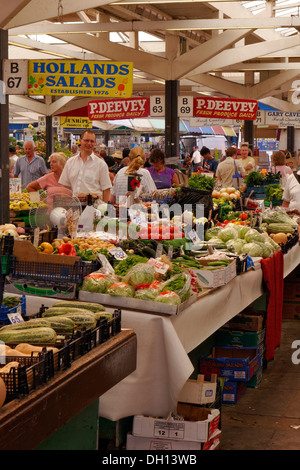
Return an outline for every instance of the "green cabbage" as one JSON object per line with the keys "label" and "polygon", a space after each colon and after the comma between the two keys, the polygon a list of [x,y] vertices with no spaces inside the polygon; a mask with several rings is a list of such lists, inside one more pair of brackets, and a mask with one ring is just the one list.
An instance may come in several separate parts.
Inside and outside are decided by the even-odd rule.
{"label": "green cabbage", "polygon": [[264,258],[268,258],[273,256],[273,251],[267,243],[263,243],[257,242],[260,246],[262,249],[262,257]]}
{"label": "green cabbage", "polygon": [[151,284],[154,280],[155,272],[154,267],[148,264],[144,263],[139,263],[132,267],[123,278],[123,281],[131,285],[135,286],[141,284]]}
{"label": "green cabbage", "polygon": [[114,296],[133,297],[134,297],[134,288],[128,284],[124,282],[120,282],[112,284],[111,284],[107,291],[108,294]]}
{"label": "green cabbage", "polygon": [[241,254],[244,246],[245,242],[244,240],[237,238],[239,239],[233,239],[228,241],[226,245],[227,249],[231,252],[238,254]]}
{"label": "green cabbage", "polygon": [[222,229],[222,227],[211,227],[213,228],[209,228],[205,233],[204,239],[207,241],[218,236],[218,234]]}
{"label": "green cabbage", "polygon": [[246,234],[250,229],[251,231],[251,228],[249,226],[245,225],[244,226],[240,226],[242,227],[239,232],[238,237],[242,239],[244,239]]}
{"label": "green cabbage", "polygon": [[219,232],[218,237],[219,238],[224,242],[226,243],[228,241],[232,239],[234,239],[238,237],[238,233],[237,230],[236,230],[231,227],[225,227]]}
{"label": "green cabbage", "polygon": [[157,302],[164,303],[172,305],[180,305],[181,301],[181,300],[178,294],[172,291],[163,291],[156,297],[155,301]]}
{"label": "green cabbage", "polygon": [[85,277],[82,284],[82,290],[84,291],[102,293],[106,293],[108,288],[114,281],[105,275],[103,275],[95,273],[91,273],[91,274]]}
{"label": "green cabbage", "polygon": [[257,231],[256,229],[251,229],[245,234],[244,238],[246,243],[257,242],[265,243],[265,236]]}
{"label": "green cabbage", "polygon": [[244,244],[242,252],[249,255],[251,257],[263,257],[263,252],[262,248],[258,243],[252,242],[250,243],[246,243]]}

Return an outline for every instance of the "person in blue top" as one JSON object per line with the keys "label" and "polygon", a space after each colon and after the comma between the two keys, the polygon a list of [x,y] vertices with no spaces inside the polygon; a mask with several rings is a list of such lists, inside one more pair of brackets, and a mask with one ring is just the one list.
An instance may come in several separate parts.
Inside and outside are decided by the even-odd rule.
{"label": "person in blue top", "polygon": [[216,172],[218,166],[218,162],[211,154],[209,149],[205,146],[203,146],[200,151],[200,153],[203,158],[203,169],[214,173]]}

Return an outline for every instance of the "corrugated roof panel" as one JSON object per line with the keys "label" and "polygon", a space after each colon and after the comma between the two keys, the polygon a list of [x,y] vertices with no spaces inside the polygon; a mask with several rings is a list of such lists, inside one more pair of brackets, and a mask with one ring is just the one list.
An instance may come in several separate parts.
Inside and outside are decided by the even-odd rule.
{"label": "corrugated roof panel", "polygon": [[215,135],[214,131],[212,127],[200,127],[201,131],[202,134],[211,135]]}
{"label": "corrugated roof panel", "polygon": [[236,137],[236,133],[232,127],[227,127],[222,126],[224,130],[226,136],[231,136]]}

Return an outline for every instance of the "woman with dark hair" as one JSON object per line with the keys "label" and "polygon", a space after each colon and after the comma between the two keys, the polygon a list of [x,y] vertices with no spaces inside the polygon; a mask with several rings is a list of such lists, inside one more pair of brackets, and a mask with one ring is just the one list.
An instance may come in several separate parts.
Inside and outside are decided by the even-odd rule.
{"label": "woman with dark hair", "polygon": [[165,156],[163,152],[159,149],[153,149],[150,155],[149,161],[152,166],[147,169],[150,173],[154,182],[155,182],[157,189],[171,188],[173,184],[178,185],[179,181],[178,177],[174,169],[169,168],[165,166]]}

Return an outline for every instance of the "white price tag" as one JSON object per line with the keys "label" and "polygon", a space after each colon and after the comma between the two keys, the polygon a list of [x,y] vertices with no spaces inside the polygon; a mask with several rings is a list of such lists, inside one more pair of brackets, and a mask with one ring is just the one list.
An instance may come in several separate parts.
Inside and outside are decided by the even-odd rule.
{"label": "white price tag", "polygon": [[201,243],[201,241],[198,235],[195,230],[192,229],[188,234],[189,239],[194,243],[192,244],[197,244]]}
{"label": "white price tag", "polygon": [[123,260],[123,259],[127,258],[127,254],[121,249],[123,248],[117,247],[116,248],[110,249],[109,252],[113,255],[115,259],[119,260]]}
{"label": "white price tag", "polygon": [[132,223],[136,224],[138,226],[142,227],[146,227],[148,226],[147,215],[145,212],[138,210],[133,209],[129,209],[128,212]]}
{"label": "white price tag", "polygon": [[169,268],[169,265],[158,260],[159,259],[150,258],[147,262],[147,264],[149,264],[154,267],[155,271],[161,274],[165,274]]}
{"label": "white price tag", "polygon": [[100,254],[102,253],[97,253],[99,259],[101,263],[103,268],[110,273],[114,274],[114,270],[113,268],[105,256],[106,255]]}
{"label": "white price tag", "polygon": [[7,316],[9,320],[12,324],[24,322],[24,320],[21,315],[21,308],[19,308],[18,307],[17,312],[13,313],[8,313]]}

